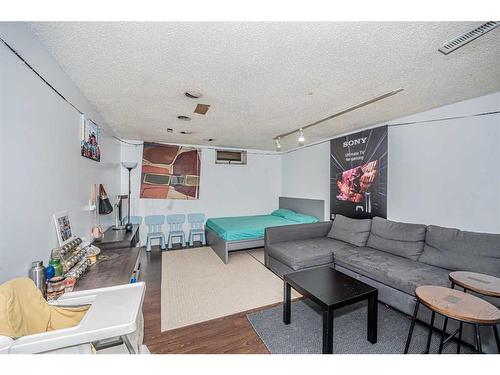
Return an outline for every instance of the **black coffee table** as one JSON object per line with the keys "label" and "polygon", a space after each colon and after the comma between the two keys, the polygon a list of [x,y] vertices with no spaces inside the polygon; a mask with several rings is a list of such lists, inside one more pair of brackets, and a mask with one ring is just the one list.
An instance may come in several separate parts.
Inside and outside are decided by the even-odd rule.
{"label": "black coffee table", "polygon": [[283,318],[284,324],[290,324],[291,316],[291,286],[304,296],[310,299],[319,305],[323,311],[323,354],[331,354],[333,351],[333,332],[334,310],[367,299],[368,301],[368,319],[367,340],[374,345],[377,341],[378,290],[366,284],[347,275],[335,270],[328,266],[301,271],[299,271],[284,275],[284,295]]}

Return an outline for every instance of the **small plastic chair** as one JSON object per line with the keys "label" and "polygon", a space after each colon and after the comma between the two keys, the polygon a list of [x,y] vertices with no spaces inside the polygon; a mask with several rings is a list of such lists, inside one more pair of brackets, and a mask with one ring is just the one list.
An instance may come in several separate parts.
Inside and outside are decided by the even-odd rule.
{"label": "small plastic chair", "polygon": [[169,226],[169,231],[168,235],[167,248],[172,250],[173,246],[172,238],[180,238],[181,247],[185,247],[185,234],[183,229],[183,225],[185,222],[185,214],[175,214],[173,215],[167,215],[166,219]]}
{"label": "small plastic chair", "polygon": [[[130,216],[130,220],[131,224],[136,225],[141,225],[143,220],[142,216]],[[123,225],[127,224],[127,216],[125,216],[121,221],[121,225]]]}
{"label": "small plastic chair", "polygon": [[165,248],[165,236],[162,228],[165,222],[165,215],[151,215],[149,216],[145,216],[145,224],[147,225],[148,229],[146,247],[147,252],[151,251],[151,241],[154,239],[159,239],[160,246],[163,251]]}
{"label": "small plastic chair", "polygon": [[199,236],[200,239],[203,245],[206,245],[206,240],[204,227],[205,217],[204,213],[193,213],[188,215],[188,223],[190,223],[190,227],[188,239],[190,247],[194,246],[194,240],[195,236]]}

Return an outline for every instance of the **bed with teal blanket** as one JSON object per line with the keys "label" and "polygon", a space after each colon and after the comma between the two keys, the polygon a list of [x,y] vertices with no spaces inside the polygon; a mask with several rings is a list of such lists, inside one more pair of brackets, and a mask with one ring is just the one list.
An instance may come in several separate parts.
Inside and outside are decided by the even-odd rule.
{"label": "bed with teal blanket", "polygon": [[[226,263],[228,262],[228,254],[230,251],[260,247],[264,246],[264,239],[265,229],[269,227],[319,222],[319,217],[323,217],[323,209],[324,205],[323,201],[306,199],[290,198],[284,198],[280,197],[280,209],[274,211],[266,215],[243,216],[229,217],[209,218],[206,223],[206,228],[207,242],[222,260]],[[286,202],[291,206],[298,201],[302,204],[297,206],[302,212],[282,207]],[[308,204],[303,208],[304,202]],[[314,204],[310,202],[321,202]]]}
{"label": "bed with teal blanket", "polygon": [[242,216],[238,217],[227,217],[208,219],[205,225],[218,234],[220,238],[229,241],[262,238],[264,237],[265,228],[269,227],[318,222],[318,218],[309,215],[295,214],[290,218],[276,215],[277,211],[283,212],[283,210],[277,210],[269,215]]}

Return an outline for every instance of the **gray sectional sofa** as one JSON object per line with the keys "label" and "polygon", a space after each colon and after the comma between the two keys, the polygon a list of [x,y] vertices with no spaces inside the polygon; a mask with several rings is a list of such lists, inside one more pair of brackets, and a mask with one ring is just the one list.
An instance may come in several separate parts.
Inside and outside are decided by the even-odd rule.
{"label": "gray sectional sofa", "polygon": [[[334,221],[267,228],[265,232],[265,265],[280,276],[299,270],[327,265],[378,288],[380,301],[407,314],[412,314],[415,303],[414,291],[420,285],[451,286],[448,277],[450,271],[458,270],[478,272],[500,277],[500,234],[475,233],[449,228],[394,222],[378,217],[366,220],[356,220],[337,215]],[[483,327],[481,331],[484,351],[497,353],[497,350],[491,328]],[[424,308],[419,311],[418,319],[425,322],[430,322],[430,312]],[[473,330],[466,324],[464,330],[464,340],[473,343]],[[500,307],[500,299],[485,298],[490,302]],[[458,326],[453,322],[446,331],[453,332]],[[442,318],[436,319],[436,327],[442,327]]]}

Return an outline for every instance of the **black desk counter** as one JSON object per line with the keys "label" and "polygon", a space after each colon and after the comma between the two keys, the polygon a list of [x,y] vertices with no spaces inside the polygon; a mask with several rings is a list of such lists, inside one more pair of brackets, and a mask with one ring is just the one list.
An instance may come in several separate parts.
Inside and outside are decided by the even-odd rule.
{"label": "black desk counter", "polygon": [[91,289],[108,287],[130,283],[133,273],[140,268],[140,261],[141,247],[135,247],[139,240],[139,225],[133,225],[133,229],[130,233],[123,230],[114,230],[110,227],[105,231],[101,240],[92,243],[101,249],[101,251],[97,258],[97,262],[89,267],[88,271],[78,280],[73,291],[78,291]]}
{"label": "black desk counter", "polygon": [[108,287],[130,283],[131,277],[135,269],[139,267],[139,259],[141,248],[137,247],[132,248],[131,247],[104,250],[98,255],[97,262],[89,267],[88,271],[78,280],[73,291],[78,291],[91,289]]}
{"label": "black desk counter", "polygon": [[124,230],[115,230],[111,227],[107,229],[104,233],[102,238],[98,241],[94,241],[93,244],[101,249],[101,250],[134,247],[139,241],[139,225],[133,225],[133,228],[131,232],[127,232],[123,229]]}

